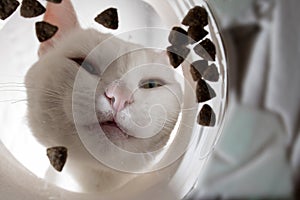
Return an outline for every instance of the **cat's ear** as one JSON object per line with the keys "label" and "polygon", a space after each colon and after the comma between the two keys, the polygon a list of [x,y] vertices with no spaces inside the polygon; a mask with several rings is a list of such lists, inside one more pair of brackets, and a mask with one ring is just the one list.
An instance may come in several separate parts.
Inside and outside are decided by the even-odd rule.
{"label": "cat's ear", "polygon": [[79,23],[77,19],[76,13],[73,6],[71,2],[71,0],[63,0],[60,4],[52,3],[47,3],[46,12],[44,16],[44,21],[45,21],[58,27],[58,30],[56,34],[50,39],[40,44],[40,47],[38,53],[40,57],[44,54],[55,45],[55,42],[57,42],[65,35],[69,32],[80,27]]}

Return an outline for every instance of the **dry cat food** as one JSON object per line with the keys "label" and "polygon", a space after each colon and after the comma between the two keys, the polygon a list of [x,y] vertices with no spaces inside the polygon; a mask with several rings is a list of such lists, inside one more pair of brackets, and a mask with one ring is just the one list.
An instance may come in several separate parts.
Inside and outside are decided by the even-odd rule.
{"label": "dry cat food", "polygon": [[119,24],[117,9],[115,8],[111,8],[107,9],[98,15],[94,20],[98,23],[102,25],[107,28],[113,29],[117,29],[118,27],[118,22]]}
{"label": "dry cat food", "polygon": [[218,70],[215,64],[213,64],[209,66],[204,72],[202,76],[204,79],[209,81],[216,82],[219,80],[219,75]]}
{"label": "dry cat food", "polygon": [[203,75],[205,71],[205,69],[206,71],[209,66],[208,65],[208,61],[203,60],[199,60],[194,62],[190,65],[190,72],[194,81],[197,81],[202,78],[202,73]]}
{"label": "dry cat food", "polygon": [[21,10],[21,16],[26,17],[24,18],[29,18],[38,16],[44,13],[45,13],[46,10],[43,5],[41,5],[38,1],[34,0],[24,0],[22,1]]}
{"label": "dry cat food", "polygon": [[36,22],[35,26],[36,28],[36,33],[37,37],[40,42],[43,42],[49,39],[54,36],[57,31],[58,31],[58,27],[51,24],[47,22],[43,21],[41,22]]}
{"label": "dry cat food", "polygon": [[179,27],[173,27],[172,30],[169,35],[168,39],[171,44],[174,45],[178,46],[182,45],[186,45],[190,42],[189,41],[187,34],[188,34],[183,28]]}
{"label": "dry cat food", "polygon": [[57,171],[61,172],[66,162],[67,158],[67,148],[60,146],[56,147],[52,147],[47,149],[47,155],[49,159],[50,163]]}
{"label": "dry cat food", "polygon": [[183,25],[190,26],[197,26],[206,27],[204,26],[208,25],[208,15],[207,11],[203,8],[199,6],[195,6],[194,8],[190,9],[186,16],[184,18],[182,22]]}
{"label": "dry cat food", "polygon": [[7,18],[11,15],[12,15],[15,10],[17,9],[20,4],[17,0],[0,0],[0,18],[1,20],[5,20]]}
{"label": "dry cat food", "polygon": [[215,114],[213,110],[209,105],[205,104],[202,108],[199,113],[198,118],[197,120],[200,125],[207,126],[214,126],[216,122],[216,118]]}
{"label": "dry cat food", "polygon": [[61,3],[63,1],[61,0],[46,0],[46,1],[54,3]]}
{"label": "dry cat food", "polygon": [[200,103],[207,101],[215,97],[216,97],[216,93],[214,91],[204,80],[200,79],[199,79],[197,83],[196,92],[197,102]]}
{"label": "dry cat food", "polygon": [[215,45],[213,43],[210,39],[205,39],[194,47],[194,51],[200,56],[206,60],[213,61],[215,61],[216,51]]}
{"label": "dry cat food", "polygon": [[192,44],[201,40],[207,35],[208,35],[208,32],[201,26],[190,26],[188,29],[188,36],[192,39],[191,42]]}
{"label": "dry cat food", "polygon": [[172,46],[174,45],[167,47],[167,52],[169,59],[170,62],[173,67],[176,68],[183,62],[191,50],[184,46]]}

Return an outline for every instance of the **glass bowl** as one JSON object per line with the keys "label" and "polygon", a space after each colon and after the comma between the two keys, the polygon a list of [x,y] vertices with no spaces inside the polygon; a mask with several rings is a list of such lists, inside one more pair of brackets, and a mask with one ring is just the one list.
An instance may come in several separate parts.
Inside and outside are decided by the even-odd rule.
{"label": "glass bowl", "polygon": [[[89,136],[76,125],[77,137],[93,160],[121,173],[129,174],[137,178],[106,193],[91,192],[84,190],[80,182],[76,181],[72,173],[67,170],[57,173],[50,165],[46,153],[47,146],[40,144],[34,136],[33,130],[28,122],[28,88],[25,84],[25,77],[32,65],[37,62],[39,58],[37,53],[40,44],[36,37],[34,26],[35,22],[43,20],[43,15],[33,18],[24,18],[20,16],[19,8],[12,16],[1,22],[0,27],[1,54],[0,99],[0,140],[1,147],[0,151],[4,160],[0,169],[0,174],[6,174],[3,183],[9,185],[0,191],[7,194],[6,200],[18,196],[27,199],[39,197],[39,199],[109,199],[119,198],[126,199],[154,199],[182,199],[192,190],[197,182],[202,176],[203,169],[222,131],[225,115],[227,100],[227,64],[225,50],[213,10],[208,1],[198,0],[168,0],[164,1],[144,0],[127,0],[119,1],[107,0],[99,1],[93,0],[85,1],[73,0],[72,3],[76,11],[78,20],[82,28],[93,28],[103,33],[113,35],[90,52],[87,58],[95,58],[100,50],[104,54],[109,51],[113,51],[119,48],[111,45],[115,38],[137,44],[143,48],[158,50],[164,50],[169,46],[168,37],[172,28],[177,25],[187,30],[187,27],[180,23],[190,9],[199,6],[205,8],[208,14],[209,23],[205,29],[210,33],[205,37],[212,41],[216,48],[216,60],[207,62],[216,65],[219,75],[218,81],[205,81],[216,92],[216,97],[204,102],[197,103],[195,91],[197,84],[193,79],[190,73],[190,67],[191,63],[200,59],[193,49],[197,43],[189,46],[191,52],[182,64],[175,69],[169,66],[169,70],[175,70],[182,88],[183,95],[179,117],[171,133],[171,139],[164,147],[147,152],[133,152],[125,150],[107,140],[103,146],[109,145],[116,156],[106,156],[103,151],[95,148],[95,144],[103,142],[97,137]],[[95,16],[104,10],[111,7],[117,8],[119,16],[119,28],[115,30],[107,29],[94,21]],[[198,115],[204,104],[209,105],[214,111],[216,120],[214,126],[203,126],[198,124]],[[83,73],[79,71],[74,86],[74,92],[82,86]],[[118,52],[112,60],[117,59],[129,51]],[[74,121],[80,120],[81,115],[74,110]],[[132,48],[130,52],[140,50],[137,48]],[[46,1],[39,2],[46,7]],[[75,94],[72,99],[77,99]],[[12,191],[20,191],[18,194]],[[26,192],[26,197],[22,196]]]}

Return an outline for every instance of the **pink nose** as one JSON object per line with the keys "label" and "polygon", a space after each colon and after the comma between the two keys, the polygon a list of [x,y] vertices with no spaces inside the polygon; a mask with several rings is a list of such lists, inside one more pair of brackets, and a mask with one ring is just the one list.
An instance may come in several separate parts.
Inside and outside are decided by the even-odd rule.
{"label": "pink nose", "polygon": [[114,111],[118,112],[124,109],[125,107],[133,102],[132,93],[123,83],[118,82],[114,82],[108,86],[105,92],[106,97],[107,97],[111,104]]}

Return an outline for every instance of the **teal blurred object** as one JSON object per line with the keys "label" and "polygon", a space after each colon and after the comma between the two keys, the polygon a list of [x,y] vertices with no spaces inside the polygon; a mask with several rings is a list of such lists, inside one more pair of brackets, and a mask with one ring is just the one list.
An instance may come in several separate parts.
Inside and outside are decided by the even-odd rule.
{"label": "teal blurred object", "polygon": [[241,15],[244,12],[252,5],[253,1],[254,0],[210,0],[210,1],[215,8],[218,13],[218,17],[221,18],[224,16],[231,18],[234,18]]}
{"label": "teal blurred object", "polygon": [[202,192],[209,196],[213,196],[219,194],[225,197],[264,197],[280,198],[290,197],[292,188],[290,179],[291,175],[291,169],[286,160],[285,145],[286,147],[286,132],[279,116],[270,112],[239,105],[232,107],[229,113],[229,117],[220,140],[215,149],[207,166],[204,181],[200,183]]}

